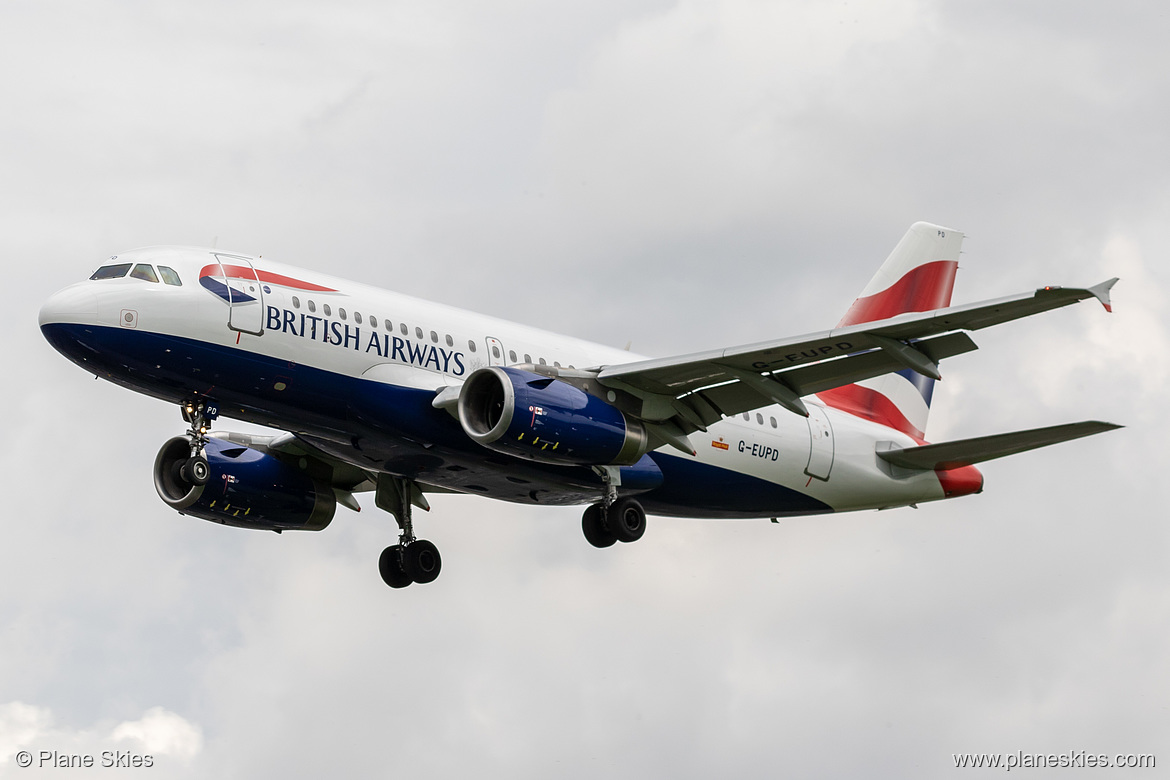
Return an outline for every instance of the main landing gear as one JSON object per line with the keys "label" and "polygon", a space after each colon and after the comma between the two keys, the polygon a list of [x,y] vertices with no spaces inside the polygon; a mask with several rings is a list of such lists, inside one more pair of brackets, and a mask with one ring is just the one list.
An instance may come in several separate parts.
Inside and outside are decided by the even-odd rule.
{"label": "main landing gear", "polygon": [[429,583],[437,578],[441,569],[441,558],[437,548],[431,541],[415,539],[411,516],[413,506],[430,509],[418,485],[414,481],[379,473],[375,497],[376,505],[394,516],[401,530],[398,544],[386,548],[381,554],[379,561],[379,571],[385,583],[392,588],[402,588],[414,583]]}
{"label": "main landing gear", "polygon": [[644,509],[638,501],[631,497],[617,498],[616,482],[611,471],[606,470],[602,475],[606,485],[606,495],[602,502],[588,507],[583,514],[582,527],[585,538],[592,545],[599,548],[606,548],[619,541],[625,543],[634,542],[641,538],[646,529],[646,517]]}
{"label": "main landing gear", "polygon": [[186,434],[190,440],[190,456],[186,461],[176,464],[177,476],[183,482],[196,486],[205,485],[210,477],[210,469],[203,451],[208,441],[207,434],[212,422],[218,417],[218,406],[215,402],[206,400],[186,401],[182,406],[182,418],[191,425]]}

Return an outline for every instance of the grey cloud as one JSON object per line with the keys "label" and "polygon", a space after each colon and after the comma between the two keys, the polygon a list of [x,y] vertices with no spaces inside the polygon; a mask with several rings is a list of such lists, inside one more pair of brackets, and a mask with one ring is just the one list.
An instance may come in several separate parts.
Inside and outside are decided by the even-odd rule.
{"label": "grey cloud", "polygon": [[[1161,259],[1167,213],[1165,16],[1154,6],[896,3],[883,6],[723,3],[449,5],[210,4],[192,12],[146,4],[9,5],[0,11],[4,262],[4,520],[0,548],[0,707],[17,702],[51,714],[58,739],[138,722],[159,706],[203,734],[192,763],[162,763],[155,774],[284,777],[404,773],[452,776],[743,775],[939,777],[960,751],[1169,752],[1165,706],[1170,608],[1160,474],[1165,473],[1166,276]],[[969,233],[955,300],[977,300],[1049,283],[1082,285],[1120,274],[1113,316],[1089,305],[976,335],[981,351],[944,363],[930,433],[958,437],[1097,416],[1129,425],[1124,431],[988,464],[985,494],[910,510],[754,523],[656,520],[640,544],[599,552],[580,539],[579,513],[440,496],[419,525],[444,550],[444,576],[431,586],[390,593],[376,577],[377,552],[394,538],[393,522],[368,505],[315,535],[245,533],[177,516],[154,496],[148,472],[158,445],[182,429],[176,410],[84,375],[45,345],[35,327],[38,303],[118,250],[160,242],[229,246],[442,301],[659,355],[831,326],[912,221],[935,220]]]}

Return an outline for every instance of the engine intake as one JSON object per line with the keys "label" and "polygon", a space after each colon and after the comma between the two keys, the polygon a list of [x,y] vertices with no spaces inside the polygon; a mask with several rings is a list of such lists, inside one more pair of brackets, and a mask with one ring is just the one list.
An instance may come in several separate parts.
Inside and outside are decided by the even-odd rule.
{"label": "engine intake", "polygon": [[566,465],[629,465],[637,462],[649,448],[649,438],[641,422],[628,418],[620,410],[566,382],[515,368],[492,366],[477,370],[468,377],[460,393],[458,404],[459,419],[466,434],[489,449],[533,461]]}
{"label": "engine intake", "polygon": [[230,526],[267,530],[321,530],[331,522],[336,508],[336,500],[331,486],[314,479],[297,468],[263,452],[215,438],[210,439],[203,450],[211,471],[206,485],[195,485],[182,478],[181,467],[190,455],[190,443],[185,437],[175,437],[165,443],[156,457],[153,471],[156,490],[164,502],[182,513]]}

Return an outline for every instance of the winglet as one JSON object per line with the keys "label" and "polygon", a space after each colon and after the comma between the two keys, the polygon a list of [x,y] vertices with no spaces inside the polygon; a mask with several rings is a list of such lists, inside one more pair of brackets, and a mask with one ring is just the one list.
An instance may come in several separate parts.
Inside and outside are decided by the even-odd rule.
{"label": "winglet", "polygon": [[1102,303],[1107,312],[1112,312],[1110,297],[1110,290],[1119,279],[1115,277],[1087,289]]}

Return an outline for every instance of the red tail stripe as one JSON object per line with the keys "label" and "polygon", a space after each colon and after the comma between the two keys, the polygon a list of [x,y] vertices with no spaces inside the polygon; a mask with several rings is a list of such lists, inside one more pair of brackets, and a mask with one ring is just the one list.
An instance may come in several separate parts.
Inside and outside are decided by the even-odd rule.
{"label": "red tail stripe", "polygon": [[[289,277],[262,270],[254,271],[248,267],[224,264],[222,273],[231,278],[236,278],[260,281],[307,291],[335,292],[335,288],[330,288],[306,282]],[[220,264],[209,264],[201,270],[200,277],[220,274]]]}
{"label": "red tail stripe", "polygon": [[873,295],[856,299],[840,323],[839,327],[886,319],[902,313],[928,311],[949,306],[951,298],[958,262],[946,260],[930,262],[913,269],[888,288]]}
{"label": "red tail stripe", "polygon": [[925,444],[924,433],[909,421],[889,398],[869,388],[854,384],[831,389],[817,394],[819,398],[829,406],[899,431],[912,437],[921,444]]}

